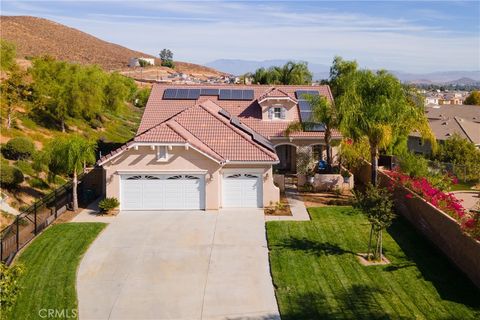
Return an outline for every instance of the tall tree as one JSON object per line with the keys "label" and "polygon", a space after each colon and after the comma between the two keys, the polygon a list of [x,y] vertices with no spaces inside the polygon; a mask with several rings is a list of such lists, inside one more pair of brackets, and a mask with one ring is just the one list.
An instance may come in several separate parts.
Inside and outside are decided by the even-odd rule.
{"label": "tall tree", "polygon": [[272,84],[295,85],[300,85],[311,84],[313,76],[309,70],[307,62],[298,62],[289,61],[285,65],[281,66],[273,66],[267,69],[263,68],[259,68],[252,73],[249,73],[245,76],[252,77],[253,83],[260,84]]}
{"label": "tall tree", "polygon": [[286,131],[286,135],[290,135],[292,132],[308,130],[314,128],[320,124],[324,125],[324,140],[326,148],[328,170],[332,167],[332,150],[331,146],[332,130],[339,127],[339,121],[338,112],[334,104],[330,103],[324,96],[313,96],[309,95],[305,97],[310,104],[312,109],[312,115],[308,122],[295,122],[290,125],[289,126]]}
{"label": "tall tree", "polygon": [[465,98],[464,104],[469,105],[480,105],[480,91],[472,91],[466,99]]}
{"label": "tall tree", "polygon": [[18,107],[22,106],[24,101],[30,93],[29,88],[25,80],[26,72],[19,70],[14,70],[9,76],[9,77],[0,84],[1,98],[2,102],[2,106],[6,111],[7,116],[6,119],[7,122],[6,127],[10,130],[12,123],[16,116],[16,111]]}
{"label": "tall tree", "polygon": [[344,93],[345,89],[342,85],[342,79],[351,74],[357,71],[358,67],[358,63],[355,60],[351,61],[345,60],[339,56],[335,56],[330,69],[329,78],[328,83],[332,92],[332,94],[335,99],[340,96]]}
{"label": "tall tree", "polygon": [[414,103],[408,97],[408,90],[391,74],[382,70],[374,73],[368,70],[359,70],[351,73],[341,79],[339,84],[345,91],[339,96],[337,104],[341,115],[341,128],[343,133],[355,140],[367,137],[370,145],[371,168],[372,174],[371,181],[373,185],[377,185],[379,150],[387,148],[394,139],[402,135],[408,135],[411,131],[416,130],[425,138],[429,140],[435,147],[435,140],[432,134],[423,108]]}
{"label": "tall tree", "polygon": [[14,69],[16,65],[15,56],[16,58],[16,48],[14,44],[10,42],[3,39],[0,39],[0,70],[7,71]]}
{"label": "tall tree", "polygon": [[159,54],[159,56],[161,60],[161,65],[164,66],[172,68],[174,67],[173,58],[173,52],[169,49],[165,48],[164,50],[163,48]]}
{"label": "tall tree", "polygon": [[72,175],[73,191],[72,189],[73,207],[74,211],[78,209],[78,195],[77,191],[78,181],[78,176],[84,169],[87,164],[91,164],[95,162],[95,157],[96,143],[77,135],[73,135],[69,136],[64,136],[53,141],[49,144],[47,148],[49,155],[49,170],[52,175],[61,174],[65,174]]}

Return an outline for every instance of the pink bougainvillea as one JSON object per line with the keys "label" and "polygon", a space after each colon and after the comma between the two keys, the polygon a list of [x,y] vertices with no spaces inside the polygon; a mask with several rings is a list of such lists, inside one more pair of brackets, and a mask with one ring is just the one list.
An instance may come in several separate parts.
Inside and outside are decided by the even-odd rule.
{"label": "pink bougainvillea", "polygon": [[[393,184],[389,188],[393,188],[396,184],[404,186],[436,207],[449,215],[458,221],[464,231],[476,239],[480,240],[480,213],[469,212],[461,205],[461,200],[457,199],[452,193],[446,193],[439,189],[432,186],[426,178],[413,178],[399,171],[385,171],[393,180]],[[409,199],[413,198],[413,194],[408,193],[405,197]],[[456,177],[451,177],[453,183],[456,183]]]}

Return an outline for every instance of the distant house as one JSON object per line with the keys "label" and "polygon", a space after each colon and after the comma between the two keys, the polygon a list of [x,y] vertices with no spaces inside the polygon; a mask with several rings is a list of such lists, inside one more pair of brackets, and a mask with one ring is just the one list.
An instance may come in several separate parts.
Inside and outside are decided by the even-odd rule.
{"label": "distant house", "polygon": [[129,58],[129,67],[138,67],[140,66],[140,62],[141,60],[145,62],[148,65],[155,65],[155,59],[153,58],[139,57]]}
{"label": "distant house", "polygon": [[[443,105],[427,106],[425,111],[430,124],[430,127],[435,136],[437,141],[441,143],[456,134],[473,143],[480,148],[480,106],[470,105],[452,105]],[[423,140],[418,133],[413,133],[409,136],[408,143],[409,150],[415,153],[427,154],[431,153],[431,146],[429,142]]]}

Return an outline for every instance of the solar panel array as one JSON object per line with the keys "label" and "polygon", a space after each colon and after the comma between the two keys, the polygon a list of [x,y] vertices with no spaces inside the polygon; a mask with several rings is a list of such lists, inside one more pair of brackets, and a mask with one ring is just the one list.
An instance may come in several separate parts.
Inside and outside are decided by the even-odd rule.
{"label": "solar panel array", "polygon": [[226,111],[222,109],[218,113],[230,120],[230,123],[236,127],[250,135],[254,141],[258,143],[268,149],[275,152],[275,150],[271,142],[264,137],[260,135],[247,126],[242,123],[239,119],[238,117],[232,116]]}
{"label": "solar panel array", "polygon": [[254,90],[223,89],[204,88],[194,89],[187,89],[173,88],[169,88],[164,90],[163,99],[168,100],[197,100],[201,96],[218,96],[220,100],[242,100],[246,101],[254,99]]}
{"label": "solar panel array", "polygon": [[[315,90],[296,90],[295,93],[298,103],[300,114],[301,121],[304,123],[309,123],[311,119],[312,113],[312,108],[310,104],[306,99],[307,96],[318,96],[319,92]],[[326,127],[322,124],[313,124],[307,128],[306,131],[324,131]]]}

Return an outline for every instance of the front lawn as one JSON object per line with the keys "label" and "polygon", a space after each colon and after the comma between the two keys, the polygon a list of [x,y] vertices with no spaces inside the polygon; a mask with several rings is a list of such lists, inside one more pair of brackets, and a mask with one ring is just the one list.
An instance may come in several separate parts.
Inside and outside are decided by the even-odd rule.
{"label": "front lawn", "polygon": [[47,311],[40,311],[50,309],[57,310],[56,317],[63,311],[65,316],[59,318],[72,318],[75,314],[77,309],[76,282],[76,271],[81,259],[87,248],[105,226],[101,223],[66,223],[52,226],[34,240],[21,254],[17,263],[23,263],[26,270],[19,280],[22,289],[7,319],[38,319],[43,318]]}
{"label": "front lawn", "polygon": [[384,252],[391,264],[383,266],[363,266],[357,260],[356,254],[366,252],[369,232],[369,226],[364,216],[356,213],[349,207],[310,208],[312,221],[304,222],[267,222],[267,230],[272,274],[281,315],[283,320],[294,319],[480,319],[480,291],[455,268],[402,218],[397,218],[394,223],[384,235]]}

